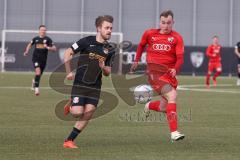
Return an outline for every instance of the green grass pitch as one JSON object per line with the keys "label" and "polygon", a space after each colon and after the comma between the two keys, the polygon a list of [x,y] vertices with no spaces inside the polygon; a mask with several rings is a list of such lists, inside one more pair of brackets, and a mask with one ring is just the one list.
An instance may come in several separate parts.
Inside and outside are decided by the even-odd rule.
{"label": "green grass pitch", "polygon": [[[212,87],[208,90],[202,85],[204,82],[204,77],[179,76],[180,86],[178,97],[179,130],[187,136],[183,141],[172,143],[170,139],[168,126],[162,115],[152,112],[150,120],[144,120],[141,116],[143,105],[129,106],[120,99],[118,106],[109,113],[91,121],[87,127],[76,140],[79,149],[66,149],[62,148],[63,141],[66,137],[73,126],[73,122],[65,121],[58,119],[55,114],[55,105],[61,100],[66,99],[67,95],[59,94],[48,87],[48,82],[49,74],[45,74],[42,78],[42,87],[40,96],[36,97],[30,89],[30,85],[33,74],[25,73],[0,73],[0,160],[7,160],[98,160],[166,160],[200,160],[204,159],[219,160],[224,160],[228,159],[235,160],[240,159],[240,122],[239,118],[240,114],[240,87],[235,86],[236,78],[220,77],[218,82],[219,86]],[[111,81],[105,78],[102,87],[116,95],[116,92],[111,87]]]}

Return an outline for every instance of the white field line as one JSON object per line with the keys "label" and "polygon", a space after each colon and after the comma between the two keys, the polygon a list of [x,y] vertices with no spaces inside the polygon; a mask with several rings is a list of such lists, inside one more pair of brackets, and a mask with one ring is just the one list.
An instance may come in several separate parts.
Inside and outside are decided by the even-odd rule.
{"label": "white field line", "polygon": [[[199,87],[203,87],[206,85],[201,84],[198,84],[194,85],[180,85],[178,86],[178,90],[186,91],[190,91],[207,92],[223,93],[240,94],[240,89],[239,91],[227,90],[218,89],[212,88],[208,89],[202,88],[196,88]],[[30,91],[31,87],[23,86],[22,86],[0,86],[0,89],[29,89]],[[228,87],[231,86],[235,86],[232,84],[220,84],[217,86],[224,86]],[[50,90],[53,88],[49,87],[40,87],[40,89],[46,90]],[[101,89],[105,90],[114,90],[114,88],[104,87],[104,88]],[[123,89],[125,89],[124,87]]]}
{"label": "white field line", "polygon": [[[228,90],[218,89],[212,88],[208,89],[204,88],[196,88],[199,87],[205,87],[205,85],[201,84],[197,84],[195,85],[182,85],[178,86],[178,90],[187,91],[193,91],[204,92],[208,92],[223,93],[239,94],[240,94],[240,90],[238,91]],[[216,86],[223,86],[221,87],[227,86],[225,87],[234,86],[233,84],[232,84],[219,84]],[[236,87],[237,89],[237,86]]]}
{"label": "white field line", "polygon": [[[201,84],[195,84],[193,85],[179,85],[179,87],[189,87],[187,88],[192,87],[204,87],[207,85]],[[236,86],[232,84],[219,84],[216,86],[220,86],[224,87],[227,86],[225,87],[232,86]]]}

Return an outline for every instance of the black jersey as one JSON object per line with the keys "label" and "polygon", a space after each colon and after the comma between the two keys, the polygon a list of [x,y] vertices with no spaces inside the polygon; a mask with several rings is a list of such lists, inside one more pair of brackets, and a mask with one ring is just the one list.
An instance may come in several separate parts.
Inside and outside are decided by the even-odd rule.
{"label": "black jersey", "polygon": [[97,86],[101,87],[102,72],[101,68],[99,66],[99,61],[103,61],[105,62],[105,66],[110,66],[112,65],[113,57],[115,53],[115,51],[109,49],[110,47],[109,43],[101,43],[96,41],[96,36],[89,36],[84,38],[83,38],[78,41],[71,46],[72,50],[76,53],[80,53],[79,59],[78,62],[78,66],[74,82],[74,85],[78,85]]}
{"label": "black jersey", "polygon": [[235,47],[237,50],[238,48],[238,52],[240,52],[240,42],[238,42]]}
{"label": "black jersey", "polygon": [[45,44],[50,47],[53,46],[53,42],[52,42],[51,38],[50,38],[46,36],[42,38],[38,36],[37,36],[33,38],[31,42],[31,45],[34,45],[34,48],[32,60],[34,61],[38,60],[36,61],[47,61],[48,49],[44,47],[44,43]]}

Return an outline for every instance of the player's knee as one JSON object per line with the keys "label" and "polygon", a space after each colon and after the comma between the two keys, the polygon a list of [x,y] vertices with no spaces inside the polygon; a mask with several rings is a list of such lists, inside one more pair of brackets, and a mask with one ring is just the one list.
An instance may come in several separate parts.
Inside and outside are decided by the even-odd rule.
{"label": "player's knee", "polygon": [[36,73],[36,76],[41,76],[41,73]]}
{"label": "player's knee", "polygon": [[96,109],[92,110],[89,110],[84,112],[84,119],[89,120],[91,119],[95,110]]}
{"label": "player's knee", "polygon": [[82,113],[71,113],[74,118],[82,118],[84,114]]}
{"label": "player's knee", "polygon": [[36,70],[35,73],[36,75],[40,76],[41,74],[41,70]]}
{"label": "player's knee", "polygon": [[177,93],[175,89],[172,89],[171,91],[165,94],[165,98],[168,100],[168,104],[170,102],[176,102],[177,94]]}
{"label": "player's knee", "polygon": [[217,68],[217,70],[216,71],[220,73],[222,72],[222,68]]}
{"label": "player's knee", "polygon": [[84,114],[81,110],[71,109],[70,111],[71,115],[75,118],[82,118]]}

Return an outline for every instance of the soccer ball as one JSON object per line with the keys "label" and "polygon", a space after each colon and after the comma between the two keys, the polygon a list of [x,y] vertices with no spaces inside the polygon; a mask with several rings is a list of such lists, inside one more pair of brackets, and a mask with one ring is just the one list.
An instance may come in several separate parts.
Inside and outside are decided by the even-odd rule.
{"label": "soccer ball", "polygon": [[134,98],[137,103],[144,104],[148,102],[152,99],[153,94],[153,90],[151,86],[144,84],[142,85],[138,85],[134,90]]}

